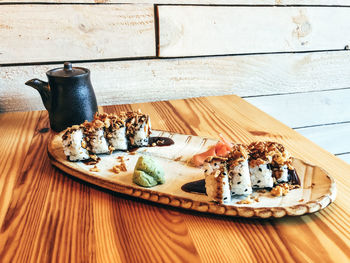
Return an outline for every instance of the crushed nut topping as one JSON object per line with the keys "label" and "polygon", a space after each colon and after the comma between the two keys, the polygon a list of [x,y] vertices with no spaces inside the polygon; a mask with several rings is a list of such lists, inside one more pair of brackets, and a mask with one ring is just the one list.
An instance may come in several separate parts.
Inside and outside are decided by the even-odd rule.
{"label": "crushed nut topping", "polygon": [[216,156],[209,156],[206,160],[206,162],[213,162],[217,161],[219,162],[223,162],[227,161],[228,158]]}
{"label": "crushed nut topping", "polygon": [[270,193],[274,196],[279,197],[283,195],[286,195],[287,191],[286,193],[287,190],[278,185],[279,186],[274,187],[271,191]]}
{"label": "crushed nut topping", "polygon": [[94,165],[98,163],[101,159],[100,157],[96,157],[98,158],[95,160],[91,159],[91,158],[87,160],[84,160],[83,163],[87,165]]}
{"label": "crushed nut topping", "polygon": [[250,158],[249,163],[251,167],[260,166],[258,165],[265,164],[271,162],[271,166],[280,166],[287,165],[289,169],[293,170],[294,169],[291,164],[292,163],[292,159],[288,151],[284,147],[283,145],[275,142],[263,142],[253,142],[248,146]]}
{"label": "crushed nut topping", "polygon": [[301,187],[298,185],[291,185],[287,183],[283,183],[274,187],[270,192],[272,195],[277,197],[281,196],[285,196],[289,191]]}
{"label": "crushed nut topping", "polygon": [[110,155],[115,149],[113,146],[109,145],[108,148]]}
{"label": "crushed nut topping", "polygon": [[82,148],[86,149],[87,148],[87,144],[85,140],[82,140],[81,144]]}
{"label": "crushed nut topping", "polygon": [[248,151],[246,146],[241,144],[237,144],[233,145],[232,149],[229,154],[228,157],[229,162],[228,164],[230,168],[238,165],[244,161],[248,159]]}
{"label": "crushed nut topping", "polygon": [[90,172],[99,172],[100,170],[96,165],[88,170],[92,171]]}
{"label": "crushed nut topping", "polygon": [[175,157],[174,161],[180,161],[182,157],[183,156],[180,156],[176,158]]}
{"label": "crushed nut topping", "polygon": [[249,195],[248,197],[247,195],[247,198],[243,200],[237,201],[236,204],[251,204],[255,202],[259,202],[260,201],[258,197],[259,196],[253,196]]}
{"label": "crushed nut topping", "polygon": [[250,194],[246,199],[242,200],[236,202],[236,204],[249,204],[253,203],[254,200],[252,200]]}
{"label": "crushed nut topping", "polygon": [[112,170],[117,174],[119,174],[121,172],[126,172],[127,170],[124,158],[124,156],[119,156],[116,158],[119,163],[120,161],[120,163],[113,166]]}
{"label": "crushed nut topping", "polygon": [[113,172],[116,172],[114,173],[119,174],[121,170],[120,169],[118,166],[119,165],[115,165],[114,167],[113,165]]}
{"label": "crushed nut topping", "polygon": [[88,156],[91,157],[89,158],[95,161],[97,161],[99,157],[97,155],[93,154],[92,154]]}

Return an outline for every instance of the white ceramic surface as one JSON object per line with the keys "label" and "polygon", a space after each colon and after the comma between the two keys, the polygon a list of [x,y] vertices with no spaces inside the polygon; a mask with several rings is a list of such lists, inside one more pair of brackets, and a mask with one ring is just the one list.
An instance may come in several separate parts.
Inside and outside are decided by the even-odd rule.
{"label": "white ceramic surface", "polygon": [[[97,165],[99,172],[91,172],[92,165],[87,165],[81,162],[69,162],[64,155],[61,140],[62,133],[55,136],[49,144],[48,151],[52,164],[71,175],[96,185],[115,191],[155,202],[197,211],[232,216],[268,218],[273,217],[282,217],[288,215],[296,216],[315,212],[325,207],[335,200],[336,190],[334,179],[320,168],[306,163],[301,160],[294,159],[293,164],[300,178],[301,188],[292,190],[284,197],[274,197],[269,193],[262,193],[254,192],[253,196],[258,197],[259,202],[254,202],[250,204],[236,204],[243,197],[235,198],[228,204],[218,204],[211,202],[207,196],[203,194],[188,193],[181,190],[181,186],[186,183],[204,178],[202,169],[187,165],[188,160],[195,154],[206,150],[209,146],[214,145],[217,141],[211,139],[188,135],[184,135],[160,131],[153,131],[152,136],[162,136],[172,138],[176,144],[169,146],[140,148],[132,154],[118,151],[111,154],[98,155],[102,159]],[[150,188],[140,187],[132,182],[132,175],[137,159],[142,154],[153,156],[163,167],[165,171],[166,183]],[[118,163],[117,156],[123,156],[127,167],[127,172],[114,173],[112,167]]]}

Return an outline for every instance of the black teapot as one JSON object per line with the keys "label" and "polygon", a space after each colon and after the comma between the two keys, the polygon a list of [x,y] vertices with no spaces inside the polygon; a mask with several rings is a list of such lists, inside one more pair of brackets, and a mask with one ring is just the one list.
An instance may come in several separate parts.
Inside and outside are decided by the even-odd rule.
{"label": "black teapot", "polygon": [[25,84],[36,89],[40,94],[45,107],[49,113],[50,123],[52,130],[57,131],[61,131],[72,125],[83,123],[86,120],[91,121],[95,113],[98,111],[96,99],[90,79],[90,72],[88,69],[80,67],[72,67],[72,63],[65,62],[63,68],[56,68],[46,72],[49,81],[48,83],[38,79],[33,79],[26,82]]}

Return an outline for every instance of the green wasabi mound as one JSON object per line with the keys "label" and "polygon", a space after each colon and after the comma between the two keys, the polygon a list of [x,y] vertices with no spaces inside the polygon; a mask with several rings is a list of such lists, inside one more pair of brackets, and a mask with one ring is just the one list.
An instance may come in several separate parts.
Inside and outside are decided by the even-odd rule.
{"label": "green wasabi mound", "polygon": [[133,177],[133,182],[141,186],[146,187],[152,187],[158,184],[163,184],[165,181],[163,168],[153,159],[147,156],[141,156],[138,160],[135,167]]}
{"label": "green wasabi mound", "polygon": [[152,187],[158,184],[156,180],[151,176],[144,172],[139,170],[135,170],[133,176],[133,182],[141,186],[146,187]]}

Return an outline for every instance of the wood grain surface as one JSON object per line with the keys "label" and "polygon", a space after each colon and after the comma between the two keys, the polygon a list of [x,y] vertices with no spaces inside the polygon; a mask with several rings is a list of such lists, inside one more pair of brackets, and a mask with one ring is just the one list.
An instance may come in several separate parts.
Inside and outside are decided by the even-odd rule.
{"label": "wood grain surface", "polygon": [[334,154],[348,153],[350,149],[349,130],[350,132],[350,123],[341,123],[330,125],[325,125],[303,128],[297,129],[296,131],[314,142],[323,148]]}
{"label": "wood grain surface", "polygon": [[[314,91],[344,88],[350,87],[350,52],[346,51],[333,52],[286,54],[269,54],[262,55],[164,59],[148,59],[144,60],[89,63],[74,63],[73,66],[80,66],[90,69],[92,82],[99,105],[109,105],[172,99],[179,99],[193,97],[219,95],[236,94],[240,96],[253,96],[286,93]],[[58,64],[48,65],[8,66],[0,67],[0,112],[38,110],[44,109],[38,92],[32,88],[24,85],[27,80],[34,78],[47,80],[45,72],[56,67],[63,67],[62,63]],[[336,109],[337,105],[331,102],[337,102],[336,95],[338,93],[334,92],[333,99],[328,102],[327,107]],[[252,98],[252,102],[263,101],[263,98]],[[298,101],[291,98],[290,102],[294,103]],[[343,102],[342,107],[348,107]],[[280,106],[274,109],[280,111]],[[288,109],[282,112],[287,113]],[[343,116],[348,111],[344,111]],[[291,110],[298,107],[292,107]]]}
{"label": "wood grain surface", "polygon": [[[177,5],[181,4],[194,5],[250,5],[254,6],[265,5],[279,6],[290,5],[304,5],[308,6],[311,5],[334,6],[340,5],[341,6],[349,6],[350,4],[348,0],[332,0],[334,1],[326,0],[123,0],[122,3],[138,4],[142,3],[153,4],[160,4]],[[118,0],[0,0],[0,3],[87,3],[91,4],[114,3],[118,4],[121,2]]]}
{"label": "wood grain surface", "polygon": [[0,169],[0,196],[2,204],[0,211],[0,262],[7,262],[151,262],[247,262],[251,261],[266,262],[303,262],[307,261],[322,262],[346,262],[350,260],[350,186],[348,178],[350,171],[350,166],[268,115],[236,96],[224,96],[128,105],[106,106],[101,110],[109,112],[140,108],[151,115],[153,127],[181,133],[215,137],[220,133],[235,141],[249,142],[253,140],[274,140],[283,143],[296,156],[321,167],[333,175],[337,183],[338,192],[336,201],[324,210],[312,215],[279,219],[259,220],[235,219],[195,213],[137,200],[126,196],[112,193],[74,179],[51,166],[46,151],[47,144],[52,134],[45,129],[49,126],[47,112],[17,113],[4,113],[0,115],[1,124]]}
{"label": "wood grain surface", "polygon": [[350,89],[346,88],[344,89],[319,91],[311,92],[304,92],[291,94],[249,97],[245,98],[245,100],[277,119],[284,123],[328,151],[336,155],[350,152],[349,129],[350,131],[350,106],[349,102],[350,94]]}
{"label": "wood grain surface", "polygon": [[271,52],[300,51],[342,49],[350,42],[349,34],[350,29],[347,25],[350,15],[350,10],[346,8],[298,7],[277,8],[273,7],[253,7],[191,6],[168,6],[158,6],[159,22],[159,57],[168,57],[229,54]]}
{"label": "wood grain surface", "polygon": [[337,157],[343,160],[348,163],[350,163],[350,153],[344,153],[346,154],[341,154],[337,155]]}
{"label": "wood grain surface", "polygon": [[0,46],[0,64],[7,63],[27,63],[70,60],[84,60],[129,57],[143,57],[155,55],[155,34],[153,5],[59,5],[0,5],[0,33],[2,40]]}
{"label": "wood grain surface", "polygon": [[[247,97],[246,100],[268,114],[272,115],[277,119],[284,122],[288,126],[294,128],[319,125],[331,123],[338,123],[350,121],[350,107],[349,103],[350,93],[350,88],[345,88],[345,89],[311,92],[304,92],[292,94],[286,94],[267,96]],[[280,109],[277,112],[276,109]]]}

